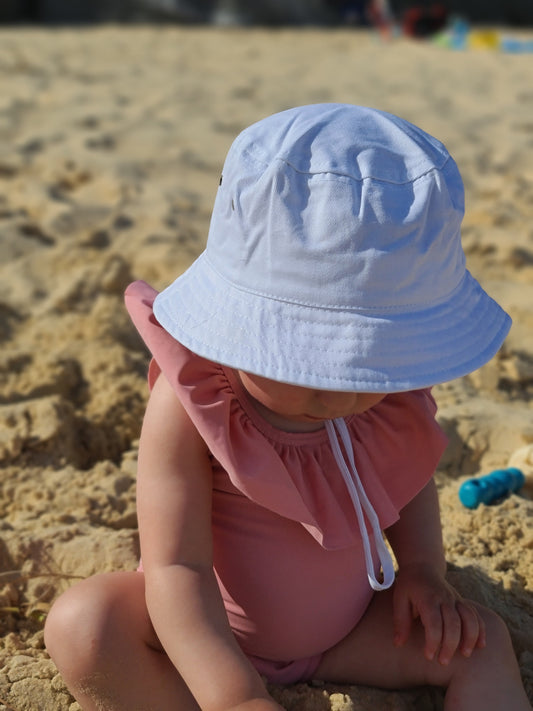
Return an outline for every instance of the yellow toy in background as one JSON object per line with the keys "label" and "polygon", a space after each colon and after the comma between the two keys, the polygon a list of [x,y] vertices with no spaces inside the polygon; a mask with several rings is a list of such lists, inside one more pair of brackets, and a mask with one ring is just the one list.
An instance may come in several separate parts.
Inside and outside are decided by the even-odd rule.
{"label": "yellow toy in background", "polygon": [[494,30],[476,30],[474,31],[470,31],[467,36],[467,47],[472,49],[489,50],[499,50],[501,46],[501,36],[499,32]]}

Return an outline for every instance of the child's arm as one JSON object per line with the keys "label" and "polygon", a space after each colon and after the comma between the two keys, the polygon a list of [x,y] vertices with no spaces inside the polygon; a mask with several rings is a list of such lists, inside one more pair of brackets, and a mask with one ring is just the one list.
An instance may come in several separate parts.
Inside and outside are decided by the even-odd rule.
{"label": "child's arm", "polygon": [[445,579],[446,565],[443,547],[438,498],[435,484],[433,480],[403,509],[399,521],[387,530],[387,536],[395,553],[399,568],[394,594],[394,614],[395,644],[402,645],[409,636],[412,619],[419,617],[425,629],[425,654],[428,659],[438,658],[440,663],[448,664],[458,648],[464,656],[469,656],[475,648],[485,645],[485,632],[483,623],[474,606],[470,605]]}
{"label": "child's arm", "polygon": [[164,649],[203,711],[219,711],[237,708],[241,711],[279,711],[280,707],[270,698],[260,677],[239,648],[230,629],[212,566],[211,497],[211,466],[206,446],[165,378],[160,376],[154,386],[147,409],[140,441],[138,471],[138,510],[142,560],[145,574],[147,607],[156,632]]}

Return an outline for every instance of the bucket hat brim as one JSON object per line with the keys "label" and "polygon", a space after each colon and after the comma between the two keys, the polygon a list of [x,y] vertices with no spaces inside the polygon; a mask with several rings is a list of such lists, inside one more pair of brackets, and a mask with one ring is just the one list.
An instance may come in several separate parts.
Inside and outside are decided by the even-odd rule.
{"label": "bucket hat brim", "polygon": [[475,370],[492,358],[501,346],[511,326],[511,318],[483,289],[467,270],[457,288],[442,301],[417,310],[391,309],[382,312],[354,309],[349,312],[285,301],[233,285],[215,269],[205,251],[190,268],[156,298],[153,310],[159,323],[177,340],[196,354],[224,365],[278,381],[324,390],[389,393],[425,388],[460,377]]}

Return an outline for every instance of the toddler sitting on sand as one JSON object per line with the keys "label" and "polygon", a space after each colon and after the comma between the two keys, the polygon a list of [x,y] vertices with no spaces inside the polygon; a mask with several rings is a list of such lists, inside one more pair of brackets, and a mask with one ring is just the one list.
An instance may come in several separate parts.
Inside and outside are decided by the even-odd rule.
{"label": "toddler sitting on sand", "polygon": [[[446,441],[436,422],[431,386],[472,372],[496,354],[509,329],[510,319],[467,271],[459,237],[464,204],[462,182],[456,165],[442,144],[402,118],[352,105],[327,104],[295,108],[262,120],[241,133],[228,153],[215,203],[206,250],[186,272],[160,294],[142,281],[128,287],[126,307],[153,356],[149,374],[151,392],[139,444],[138,509],[142,562],[140,571],[107,573],[76,584],[57,601],[48,618],[45,633],[48,650],[83,710],[130,711],[274,711],[281,708],[268,694],[262,677],[279,684],[314,679],[398,689],[426,684],[446,688],[445,709],[456,711],[530,710],[506,627],[496,614],[460,596],[447,582],[434,473]],[[381,532],[385,531],[398,565],[394,564]]]}

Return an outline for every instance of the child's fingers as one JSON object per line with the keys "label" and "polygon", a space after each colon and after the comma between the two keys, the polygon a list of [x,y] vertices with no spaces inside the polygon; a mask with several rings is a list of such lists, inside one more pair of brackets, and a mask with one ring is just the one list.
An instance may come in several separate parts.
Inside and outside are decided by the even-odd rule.
{"label": "child's fingers", "polygon": [[424,652],[427,659],[431,662],[435,657],[442,644],[444,631],[444,621],[441,608],[439,605],[425,608],[420,611],[420,618],[424,628],[425,634],[425,647]]}
{"label": "child's fingers", "polygon": [[480,630],[477,645],[478,648],[484,648],[486,645],[486,632],[485,623],[483,619],[477,614],[478,618]]}
{"label": "child's fingers", "polygon": [[460,600],[457,604],[458,611],[461,617],[462,627],[462,631],[461,652],[464,656],[469,657],[475,648],[485,646],[485,625],[474,606],[468,604]]}
{"label": "child's fingers", "polygon": [[440,663],[444,665],[448,665],[460,644],[462,636],[462,619],[456,604],[442,604],[441,609],[443,630],[441,647],[438,658]]}
{"label": "child's fingers", "polygon": [[410,634],[412,621],[412,611],[411,604],[407,596],[398,595],[394,598],[393,617],[393,622],[394,644],[397,646],[402,646],[408,639]]}

